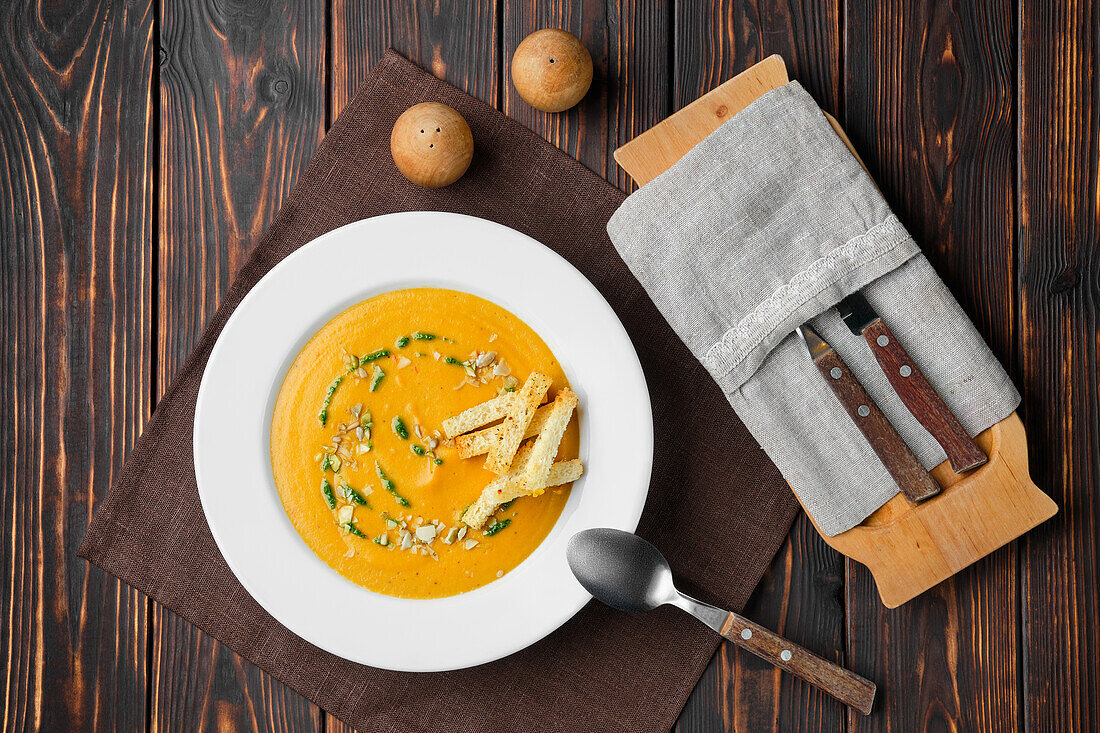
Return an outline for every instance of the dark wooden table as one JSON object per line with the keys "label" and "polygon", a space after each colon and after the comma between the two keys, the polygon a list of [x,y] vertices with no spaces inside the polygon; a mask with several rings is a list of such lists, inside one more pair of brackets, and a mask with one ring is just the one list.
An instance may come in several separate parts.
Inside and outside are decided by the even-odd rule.
{"label": "dark wooden table", "polygon": [[[828,549],[802,519],[755,595],[750,616],[879,682],[880,697],[872,717],[852,716],[832,700],[728,645],[719,652],[682,713],[681,730],[1088,731],[1100,730],[1100,353],[1100,5],[1077,1],[787,0],[560,2],[301,2],[145,0],[32,3],[16,0],[0,8],[0,299],[0,420],[2,432],[0,659],[4,669],[3,730],[342,730],[346,727],[158,605],[74,556],[90,515],[246,254],[278,209],[330,124],[371,66],[389,46],[527,124],[622,188],[632,184],[610,157],[614,148],[748,65],[777,51],[824,108],[837,114],[890,200],[1015,378],[1023,394],[1033,477],[1062,506],[1058,517],[895,612],[881,607],[868,572]],[[580,108],[558,116],[536,113],[518,99],[507,73],[511,52],[527,33],[544,26],[565,27],[583,38],[597,63],[595,86]]]}

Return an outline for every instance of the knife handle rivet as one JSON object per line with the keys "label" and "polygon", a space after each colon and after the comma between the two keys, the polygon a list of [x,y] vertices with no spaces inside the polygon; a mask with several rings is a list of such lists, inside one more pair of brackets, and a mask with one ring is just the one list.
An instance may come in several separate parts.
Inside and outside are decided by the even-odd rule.
{"label": "knife handle rivet", "polygon": [[747,640],[751,639],[752,635],[752,631],[748,628],[743,628],[740,634],[743,639]]}
{"label": "knife handle rivet", "polygon": [[785,649],[780,652],[780,659],[783,661],[788,661],[792,658],[792,654],[790,650]]}
{"label": "knife handle rivet", "polygon": [[838,367],[833,367],[830,371],[830,376],[834,379],[840,379],[842,375],[842,370]]}
{"label": "knife handle rivet", "polygon": [[902,377],[909,377],[912,373],[911,367],[907,365],[900,366],[899,372]]}
{"label": "knife handle rivet", "polygon": [[869,415],[870,411],[869,407],[866,405],[860,405],[857,410],[857,413],[862,417],[866,417]]}
{"label": "knife handle rivet", "polygon": [[884,347],[888,345],[890,341],[886,335],[879,335],[877,338],[877,342],[879,346]]}

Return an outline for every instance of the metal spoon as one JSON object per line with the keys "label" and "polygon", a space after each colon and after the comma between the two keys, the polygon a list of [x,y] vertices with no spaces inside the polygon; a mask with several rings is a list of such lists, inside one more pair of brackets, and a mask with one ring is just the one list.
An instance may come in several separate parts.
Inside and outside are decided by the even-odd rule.
{"label": "metal spoon", "polygon": [[602,602],[624,611],[649,611],[665,604],[673,605],[691,614],[727,639],[782,669],[798,676],[866,715],[870,713],[876,689],[873,683],[788,641],[768,630],[734,613],[722,610],[681,593],[675,587],[671,570],[664,556],[649,542],[630,533],[609,528],[580,531],[568,541],[567,556],[571,570],[585,589]]}

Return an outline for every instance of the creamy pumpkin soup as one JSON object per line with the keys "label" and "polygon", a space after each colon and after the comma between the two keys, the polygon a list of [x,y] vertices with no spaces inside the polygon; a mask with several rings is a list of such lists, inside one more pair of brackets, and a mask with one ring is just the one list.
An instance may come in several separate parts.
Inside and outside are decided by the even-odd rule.
{"label": "creamy pumpkin soup", "polygon": [[287,514],[307,545],[337,572],[368,589],[393,596],[417,598],[446,597],[490,583],[515,567],[545,539],[565,506],[571,481],[580,475],[578,419],[571,418],[576,401],[560,364],[535,332],[511,313],[477,296],[445,289],[419,288],[389,292],[354,305],[328,322],[304,347],[291,366],[278,395],[272,420],[271,455],[275,481]]}

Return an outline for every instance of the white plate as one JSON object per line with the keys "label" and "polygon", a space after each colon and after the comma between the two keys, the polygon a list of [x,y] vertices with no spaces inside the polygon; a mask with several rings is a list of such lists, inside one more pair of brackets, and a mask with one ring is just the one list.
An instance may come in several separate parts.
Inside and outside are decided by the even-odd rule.
{"label": "white plate", "polygon": [[[195,468],[202,505],[217,545],[241,584],[279,622],[312,644],[351,661],[401,671],[436,671],[468,667],[501,658],[543,638],[575,614],[590,598],[567,569],[565,542],[577,531],[600,525],[634,531],[646,499],[652,462],[652,418],[648,393],[637,355],[618,318],[593,285],[563,258],[527,236],[489,221],[450,213],[410,212],[362,220],[327,233],[293,253],[260,280],[230,317],[211,354],[199,391],[194,430]],[[353,304],[386,291],[415,286],[444,287],[468,292],[498,303],[530,325],[555,353],[580,399],[581,455],[586,467],[551,534],[526,560],[499,580],[458,596],[424,600],[400,599],[368,591],[334,572],[305,545],[284,511],[273,480],[270,458],[270,422],[276,394],[290,365],[308,339],[330,319]],[[355,619],[388,619],[401,634],[356,634]]]}

